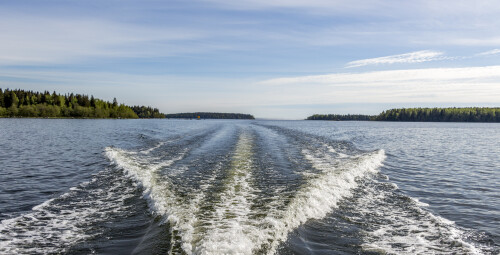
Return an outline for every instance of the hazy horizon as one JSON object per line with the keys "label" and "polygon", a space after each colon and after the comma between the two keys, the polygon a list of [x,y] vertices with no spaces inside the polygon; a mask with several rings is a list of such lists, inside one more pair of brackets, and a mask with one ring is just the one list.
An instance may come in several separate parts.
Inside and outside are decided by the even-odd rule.
{"label": "hazy horizon", "polygon": [[256,118],[273,119],[303,119],[312,114],[377,114],[384,110],[403,107],[462,107],[469,106],[488,107],[500,105],[500,32],[499,25],[500,3],[493,1],[437,1],[420,0],[409,2],[383,0],[358,3],[343,0],[335,1],[273,1],[247,0],[229,3],[218,0],[174,1],[42,1],[7,1],[0,2],[0,88],[87,94],[107,100],[117,99],[127,105],[145,105],[158,108],[165,113],[192,112],[231,112],[253,114]]}

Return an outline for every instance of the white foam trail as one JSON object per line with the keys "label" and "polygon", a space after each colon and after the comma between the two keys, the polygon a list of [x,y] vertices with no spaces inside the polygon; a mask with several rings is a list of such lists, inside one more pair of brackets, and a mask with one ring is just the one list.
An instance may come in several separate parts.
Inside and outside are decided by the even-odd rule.
{"label": "white foam trail", "polygon": [[329,152],[334,153],[338,155],[338,158],[347,158],[352,157],[348,155],[338,151],[333,148],[332,146],[325,144],[325,145],[327,148]]}
{"label": "white foam trail", "polygon": [[[144,196],[151,196],[155,194],[151,194],[154,184],[158,182],[158,178],[155,172],[164,167],[171,165],[175,160],[170,160],[155,164],[147,164],[144,159],[142,163],[138,157],[132,157],[136,154],[133,152],[129,152],[121,149],[110,147],[105,148],[105,153],[109,160],[113,162],[116,165],[124,170],[127,176],[134,180],[144,188]],[[165,206],[161,203],[154,203],[154,200],[152,200],[153,203],[149,205],[158,210],[160,210]]]}
{"label": "white foam trail", "polygon": [[[287,239],[287,234],[310,219],[320,219],[325,217],[337,204],[341,199],[351,195],[351,190],[358,186],[357,179],[377,171],[385,157],[384,151],[379,151],[362,155],[335,166],[334,162],[338,162],[328,155],[320,152],[315,153],[305,150],[303,152],[306,158],[312,162],[318,173],[312,176],[308,181],[296,194],[285,211],[279,211],[278,206],[266,206],[266,211],[252,210],[253,201],[259,191],[251,185],[252,181],[251,160],[251,140],[243,134],[239,139],[232,167],[219,203],[216,204],[213,218],[207,222],[210,226],[202,233],[206,236],[192,247],[195,254],[252,254],[256,252],[274,254],[279,244]],[[279,193],[273,199],[271,203],[280,203]],[[256,218],[251,215],[260,213],[267,215],[263,218]]]}
{"label": "white foam trail", "polygon": [[359,213],[361,218],[371,219],[376,224],[370,224],[370,227],[376,229],[365,232],[364,242],[362,246],[364,251],[380,252],[386,254],[482,254],[481,250],[469,243],[463,240],[464,232],[457,227],[454,222],[435,215],[422,209],[421,206],[429,206],[413,198],[404,201],[405,205],[398,204],[397,200],[392,193],[395,187],[390,190],[377,189],[375,186],[367,186],[366,189],[367,194],[359,198],[355,210]]}
{"label": "white foam trail", "polygon": [[258,221],[251,219],[252,209],[252,201],[255,197],[254,193],[258,192],[255,188],[251,186],[252,180],[252,141],[248,134],[243,133],[240,137],[233,157],[227,179],[225,181],[224,190],[220,195],[220,199],[215,205],[215,210],[212,216],[206,223],[208,226],[203,237],[194,249],[194,253],[199,254],[251,254],[258,244],[262,242],[260,239]]}
{"label": "white foam trail", "polygon": [[215,180],[222,166],[219,164],[209,178],[201,181],[200,190],[189,203],[189,208],[191,220],[185,222],[186,226],[183,228],[184,232],[180,234],[184,237],[182,239],[184,242],[181,247],[186,253],[191,254],[193,253],[193,248],[194,244],[198,242],[203,238],[204,234],[196,227],[204,223],[197,216],[200,209],[200,205],[204,200],[206,196],[206,191],[212,187]]}
{"label": "white foam trail", "polygon": [[186,152],[182,153],[175,158],[157,163],[151,163],[147,157],[137,157],[134,153],[130,153],[124,150],[109,147],[105,150],[108,158],[115,164],[126,172],[126,174],[143,188],[143,195],[147,200],[151,210],[158,215],[164,217],[164,221],[168,221],[171,226],[171,232],[177,232],[181,233],[182,243],[182,247],[186,250],[190,250],[193,230],[193,223],[195,220],[195,212],[193,203],[186,203],[179,198],[174,192],[175,188],[167,177],[159,174],[158,170],[171,165],[175,162],[183,158]]}
{"label": "white foam trail", "polygon": [[[91,225],[107,219],[111,215],[120,212],[127,211],[129,207],[122,202],[133,195],[132,189],[123,189],[124,186],[122,182],[118,181],[110,183],[109,190],[97,189],[85,190],[86,186],[98,180],[89,181],[72,188],[66,193],[56,198],[50,199],[34,207],[31,212],[25,214],[14,218],[3,220],[0,225],[0,254],[57,254],[66,252],[68,248],[75,244],[99,234]],[[70,197],[71,204],[59,200]],[[111,191],[118,188],[122,188],[119,193]],[[92,228],[94,234],[89,234],[89,228]]]}
{"label": "white foam trail", "polygon": [[228,240],[235,240],[235,235],[227,235],[228,229],[232,229],[234,234],[238,234],[237,227],[251,213],[249,198],[254,196],[250,183],[251,175],[248,171],[251,164],[249,160],[251,155],[251,138],[246,133],[240,137],[232,164],[232,172],[228,178],[225,191],[221,195],[221,203],[212,205],[213,201],[209,201],[209,206],[214,206],[215,212],[213,216],[207,216],[206,212],[200,213],[200,208],[206,197],[206,191],[212,187],[224,163],[220,161],[209,177],[202,179],[198,190],[194,190],[182,198],[175,194],[176,189],[169,178],[176,176],[188,168],[184,166],[172,168],[159,174],[160,169],[168,167],[177,161],[183,158],[187,150],[182,153],[177,157],[167,161],[148,156],[147,153],[137,153],[115,148],[106,148],[106,154],[112,163],[123,169],[127,175],[139,185],[143,187],[144,196],[148,202],[150,208],[154,213],[163,217],[165,222],[169,222],[172,235],[171,244],[172,249],[169,253],[204,254],[221,254],[221,246],[225,246],[227,251],[233,251],[244,244],[244,235],[237,236],[239,241],[233,244],[223,243]]}
{"label": "white foam trail", "polygon": [[[279,243],[285,240],[289,232],[309,220],[323,218],[337,205],[338,201],[350,195],[351,190],[357,186],[356,179],[376,170],[385,157],[383,151],[362,155],[356,158],[350,156],[341,163],[327,154],[303,150],[305,156],[317,170],[309,176],[307,183],[296,194],[285,211],[280,211],[272,204],[281,202],[279,195],[275,196],[264,211],[254,210],[253,206],[259,190],[252,186],[252,158],[253,142],[248,133],[242,133],[239,138],[228,175],[218,201],[213,204],[214,211],[211,216],[199,214],[200,204],[206,197],[205,193],[212,185],[217,175],[217,171],[213,172],[212,176],[204,180],[198,191],[188,198],[181,199],[174,193],[175,188],[166,175],[159,173],[162,169],[170,166],[184,157],[186,151],[169,160],[148,157],[149,153],[161,145],[156,146],[141,153],[109,147],[105,149],[105,154],[113,164],[123,169],[126,175],[143,188],[143,194],[153,212],[163,217],[171,225],[171,232],[181,238],[180,246],[186,254],[251,254],[257,251],[266,251],[270,254],[274,253]],[[256,214],[265,214],[264,218],[255,217]],[[48,201],[41,207],[48,206],[52,201]],[[172,246],[176,242],[172,238]]]}
{"label": "white foam trail", "polygon": [[336,207],[339,201],[352,195],[352,190],[358,186],[357,179],[376,172],[385,158],[385,154],[383,150],[378,151],[361,155],[356,158],[348,160],[343,163],[336,166],[329,163],[335,161],[327,154],[314,153],[307,150],[302,150],[305,156],[319,172],[314,177],[310,178],[307,182],[297,193],[295,197],[290,203],[287,209],[280,220],[270,217],[266,219],[273,227],[272,235],[274,240],[269,247],[268,254],[274,254],[280,242],[286,240],[288,233],[302,224],[311,219],[319,219],[323,218]]}
{"label": "white foam trail", "polygon": [[[417,198],[410,197],[411,200],[417,205],[421,207],[429,207],[429,204],[428,204],[424,202],[422,202]],[[397,184],[395,187],[397,188]],[[454,222],[449,221],[452,223]]]}
{"label": "white foam trail", "polygon": [[[165,222],[170,223],[170,230],[172,234],[171,247],[175,249],[175,235],[181,239],[180,246],[185,253],[192,254],[193,248],[193,243],[201,238],[198,230],[196,226],[200,224],[197,215],[200,209],[200,204],[204,199],[206,194],[205,191],[211,187],[221,167],[220,163],[212,173],[210,177],[201,181],[200,190],[193,194],[188,198],[182,199],[175,194],[176,189],[171,182],[167,175],[158,173],[160,169],[170,166],[177,161],[182,159],[188,150],[186,150],[173,159],[156,163],[151,162],[150,158],[131,152],[115,148],[106,148],[106,155],[113,163],[124,170],[128,176],[143,188],[143,196],[147,200],[151,210],[156,214],[162,216]],[[181,167],[182,168],[169,169],[169,173],[173,171],[173,175],[177,175],[187,168]],[[179,252],[170,250],[170,253],[174,253]]]}
{"label": "white foam trail", "polygon": [[140,153],[144,154],[148,154],[164,145],[166,143],[162,141],[163,142],[160,142],[156,145],[148,149],[140,151]]}

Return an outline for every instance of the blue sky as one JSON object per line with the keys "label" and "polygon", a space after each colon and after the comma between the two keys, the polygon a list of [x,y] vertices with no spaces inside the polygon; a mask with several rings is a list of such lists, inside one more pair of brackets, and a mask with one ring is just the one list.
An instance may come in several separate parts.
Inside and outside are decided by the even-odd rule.
{"label": "blue sky", "polygon": [[215,0],[181,1],[77,0],[43,1],[4,0],[0,2],[0,87],[90,94],[108,100],[115,97],[122,103],[154,106],[167,113],[197,111],[242,112],[265,118],[300,119],[314,113],[350,113],[375,114],[385,109],[396,107],[455,106],[500,106],[500,3],[493,1],[374,0],[370,1],[324,0],[278,0],[274,1],[254,0],[229,1]]}

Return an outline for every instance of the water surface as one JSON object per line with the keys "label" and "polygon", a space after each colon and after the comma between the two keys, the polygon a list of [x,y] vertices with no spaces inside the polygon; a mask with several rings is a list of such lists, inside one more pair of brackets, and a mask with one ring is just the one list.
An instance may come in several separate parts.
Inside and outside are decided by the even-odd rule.
{"label": "water surface", "polygon": [[498,254],[500,241],[500,196],[498,191],[500,162],[500,125],[473,123],[410,123],[364,122],[195,120],[88,120],[0,119],[0,253],[137,254],[357,254],[361,253],[416,254]]}

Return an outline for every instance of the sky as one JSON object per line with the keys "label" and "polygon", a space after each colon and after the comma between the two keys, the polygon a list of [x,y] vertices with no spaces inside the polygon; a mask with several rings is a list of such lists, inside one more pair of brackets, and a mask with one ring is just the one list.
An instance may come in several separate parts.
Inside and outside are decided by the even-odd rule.
{"label": "sky", "polygon": [[22,89],[86,94],[110,101],[115,97],[126,105],[146,105],[158,108],[165,113],[204,111],[250,113],[258,118],[303,119],[312,114],[377,114],[386,109],[404,107],[429,107],[500,106],[500,2],[485,0],[413,0],[409,1],[393,0],[354,1],[350,0],[185,0],[175,1],[147,0],[136,1],[126,0],[1,0],[0,5],[0,88]]}

